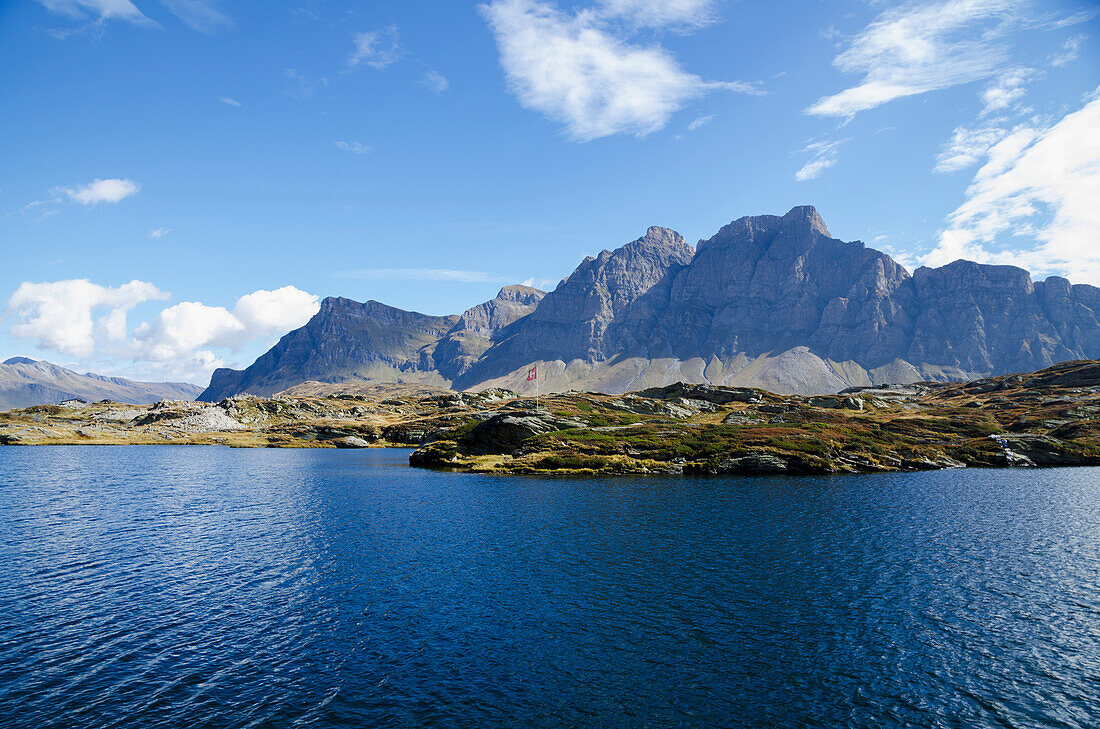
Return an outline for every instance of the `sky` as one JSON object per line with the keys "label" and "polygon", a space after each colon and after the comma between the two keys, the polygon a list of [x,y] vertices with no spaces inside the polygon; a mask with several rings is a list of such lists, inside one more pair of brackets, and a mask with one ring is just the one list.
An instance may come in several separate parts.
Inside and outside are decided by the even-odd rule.
{"label": "sky", "polygon": [[514,282],[551,289],[585,257],[636,239],[652,224],[674,228],[694,243],[743,215],[782,214],[795,205],[815,205],[834,236],[887,251],[910,269],[964,259],[1024,266],[1039,280],[1053,274],[1100,286],[1100,5],[1094,0],[954,0],[949,2],[684,0],[374,0],[366,3],[329,0],[0,0],[0,360],[19,355],[110,375],[206,384],[215,366],[246,366],[288,331],[305,323],[326,295],[373,300],[430,314],[460,313]]}

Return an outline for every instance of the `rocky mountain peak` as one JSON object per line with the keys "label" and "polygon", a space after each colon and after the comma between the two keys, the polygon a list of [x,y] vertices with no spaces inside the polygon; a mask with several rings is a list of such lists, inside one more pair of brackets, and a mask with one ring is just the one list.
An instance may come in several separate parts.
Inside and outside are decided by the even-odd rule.
{"label": "rocky mountain peak", "polygon": [[37,363],[37,361],[26,357],[18,356],[6,360],[1,364],[8,365],[18,365],[23,364],[32,365]]}
{"label": "rocky mountain peak", "polygon": [[682,235],[671,229],[658,226],[651,226],[643,237],[634,242],[651,247],[678,249],[687,246],[686,241]]}
{"label": "rocky mountain peak", "polygon": [[828,238],[832,237],[815,207],[808,205],[794,207],[783,216],[782,223],[784,227],[795,227],[806,232]]}
{"label": "rocky mountain peak", "polygon": [[535,304],[543,298],[547,293],[533,287],[522,285],[507,285],[500,289],[497,295],[493,301],[510,302],[525,305],[531,305]]}

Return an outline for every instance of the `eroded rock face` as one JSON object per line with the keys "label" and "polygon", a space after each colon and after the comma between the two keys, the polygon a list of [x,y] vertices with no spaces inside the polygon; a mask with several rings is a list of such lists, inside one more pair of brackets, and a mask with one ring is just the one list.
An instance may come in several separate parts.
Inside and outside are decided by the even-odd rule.
{"label": "eroded rock face", "polygon": [[648,351],[648,339],[660,315],[668,304],[672,280],[679,271],[691,263],[694,251],[679,234],[665,228],[651,227],[645,236],[614,251],[603,251],[597,257],[585,259],[554,291],[546,295],[531,314],[498,332],[493,346],[456,384],[465,387],[511,371],[524,363],[547,359],[579,359],[597,361],[625,353]]}

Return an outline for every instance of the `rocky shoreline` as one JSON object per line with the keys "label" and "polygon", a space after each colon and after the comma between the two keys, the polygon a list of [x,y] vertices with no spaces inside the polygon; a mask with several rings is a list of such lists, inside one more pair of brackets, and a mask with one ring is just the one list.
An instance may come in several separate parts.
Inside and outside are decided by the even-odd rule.
{"label": "rocky shoreline", "polygon": [[764,390],[678,383],[624,395],[573,392],[546,396],[539,404],[505,389],[463,394],[422,386],[379,386],[331,395],[238,396],[215,403],[165,401],[146,407],[108,401],[39,406],[0,413],[0,445],[163,444],[306,448],[415,447],[409,462],[418,467],[488,473],[619,474],[808,474],[924,470],[944,468],[1100,465],[1100,360],[1062,363],[1035,373],[1009,375],[970,382],[853,388],[836,395],[808,397],[776,394]]}
{"label": "rocky shoreline", "polygon": [[411,465],[464,471],[502,473],[815,474],[930,470],[946,468],[1100,465],[1100,361],[1063,363],[1036,373],[1003,376],[964,383],[852,388],[838,395],[814,397],[785,396],[754,389],[677,384],[620,397],[577,393],[548,397],[541,412],[510,410],[455,430],[420,447],[410,458]]}

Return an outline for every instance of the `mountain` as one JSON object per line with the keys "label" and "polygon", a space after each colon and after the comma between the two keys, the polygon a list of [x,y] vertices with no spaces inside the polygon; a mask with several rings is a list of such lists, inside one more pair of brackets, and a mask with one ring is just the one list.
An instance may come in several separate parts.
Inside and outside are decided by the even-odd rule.
{"label": "mountain", "polygon": [[54,404],[71,399],[79,399],[89,402],[107,399],[134,404],[148,404],[168,399],[179,400],[193,400],[203,389],[188,383],[151,383],[108,377],[90,373],[81,374],[47,362],[21,357],[15,357],[0,363],[0,411],[44,404]]}
{"label": "mountain", "polygon": [[[678,382],[760,387],[781,393],[816,394],[875,384],[976,379],[1006,372],[1037,370],[1062,361],[1100,357],[1100,289],[1054,277],[1035,283],[1025,269],[957,261],[941,268],[919,268],[912,274],[884,253],[833,237],[813,206],[798,206],[782,216],[765,215],[739,218],[693,248],[676,232],[655,226],[637,240],[585,260],[549,294],[507,286],[496,298],[457,317],[432,318],[403,311],[404,316],[434,321],[410,337],[397,365],[385,370],[365,366],[389,351],[336,316],[331,299],[305,328],[292,333],[244,372],[218,370],[204,400],[246,391],[262,395],[308,380],[324,382],[373,381],[422,382],[474,390],[497,386],[526,392],[525,372],[532,363],[540,363],[540,385],[544,392],[577,389],[619,393]],[[298,358],[285,358],[278,353],[288,339],[300,338],[313,331]],[[385,323],[380,314],[375,324],[396,339],[411,332],[403,322]],[[321,357],[318,366],[302,367],[302,360]]]}
{"label": "mountain", "polygon": [[413,382],[445,386],[449,383],[434,369],[430,354],[422,350],[434,346],[460,322],[461,316],[440,317],[405,311],[374,301],[360,303],[344,298],[327,298],[322,302],[319,312],[304,326],[286,335],[270,350],[244,371],[220,368],[213,373],[210,385],[198,399],[213,402],[243,392],[266,397],[308,380],[336,383],[350,381],[385,382]]}

